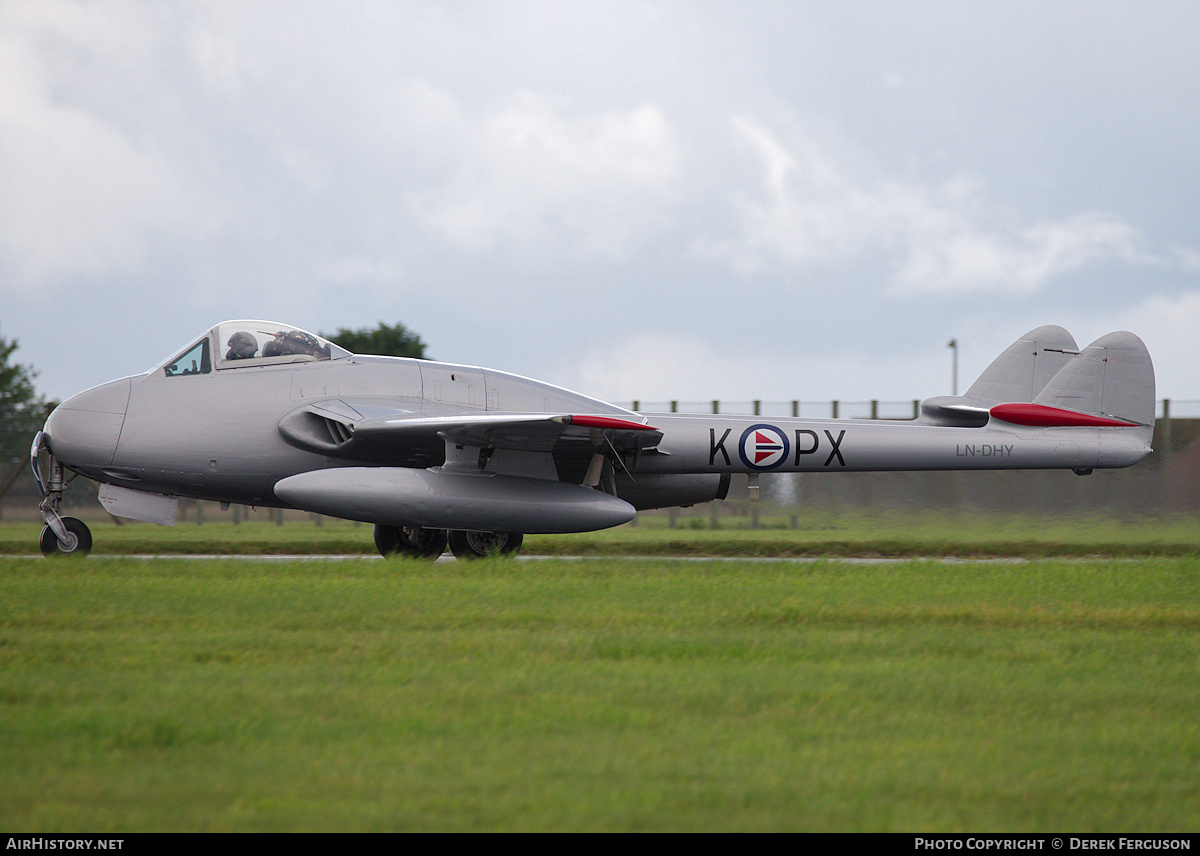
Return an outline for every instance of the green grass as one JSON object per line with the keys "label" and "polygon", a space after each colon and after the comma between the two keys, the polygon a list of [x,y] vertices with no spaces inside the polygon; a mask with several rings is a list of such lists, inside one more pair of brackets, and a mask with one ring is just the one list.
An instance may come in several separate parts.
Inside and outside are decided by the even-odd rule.
{"label": "green grass", "polygon": [[649,830],[1185,831],[1200,828],[1200,559],[1184,558],[987,563],[689,562],[602,559],[448,563],[119,559],[94,556],[84,561],[0,558],[0,828],[48,831],[231,830]]}
{"label": "green grass", "polygon": [[757,530],[750,527],[749,517],[722,518],[715,530],[706,517],[681,518],[676,528],[668,528],[665,516],[640,518],[637,526],[625,526],[601,532],[567,536],[527,537],[530,551],[553,555],[656,555],[778,557],[934,557],[939,556],[1012,557],[1119,556],[1200,556],[1200,528],[1191,517],[1108,518],[1092,516],[1049,516],[928,512],[894,513],[800,513],[793,520],[766,507]]}
{"label": "green grass", "polygon": [[[673,529],[665,515],[641,515],[636,526],[628,525],[592,534],[527,536],[523,552],[537,555],[645,556],[845,557],[850,556],[909,557],[953,556],[1040,557],[1095,556],[1200,556],[1200,528],[1192,517],[1112,517],[919,512],[874,514],[859,512],[834,513],[810,510],[792,516],[764,503],[759,528],[752,529],[750,516],[723,516],[715,529],[706,513],[681,516]],[[94,554],[122,555],[131,554],[318,554],[375,555],[371,527],[327,518],[318,527],[307,516],[280,525],[258,519],[236,525],[213,514],[205,525],[181,521],[174,528],[132,523],[118,525],[106,516],[87,521],[94,535]],[[0,524],[0,555],[36,554],[40,522]]]}

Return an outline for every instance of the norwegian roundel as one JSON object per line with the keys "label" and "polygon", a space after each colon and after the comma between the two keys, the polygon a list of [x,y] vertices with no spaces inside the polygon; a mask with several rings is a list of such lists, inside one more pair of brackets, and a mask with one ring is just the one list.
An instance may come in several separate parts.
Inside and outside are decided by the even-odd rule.
{"label": "norwegian roundel", "polygon": [[742,462],[751,469],[766,470],[778,467],[789,457],[789,443],[786,435],[778,428],[765,424],[756,424],[746,429],[741,436],[738,448]]}

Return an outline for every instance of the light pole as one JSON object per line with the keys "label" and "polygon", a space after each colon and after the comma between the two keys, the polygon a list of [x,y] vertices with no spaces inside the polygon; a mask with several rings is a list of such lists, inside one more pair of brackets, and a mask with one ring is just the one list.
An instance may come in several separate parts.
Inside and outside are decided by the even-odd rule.
{"label": "light pole", "polygon": [[952,394],[958,396],[958,344],[956,339],[951,339],[947,345],[953,351],[952,364]]}

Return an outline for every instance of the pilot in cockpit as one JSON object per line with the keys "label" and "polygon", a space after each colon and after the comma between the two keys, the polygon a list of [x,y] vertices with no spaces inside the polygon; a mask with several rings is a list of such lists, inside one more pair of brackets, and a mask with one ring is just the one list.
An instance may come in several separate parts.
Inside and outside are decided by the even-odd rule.
{"label": "pilot in cockpit", "polygon": [[331,350],[328,343],[322,345],[313,335],[297,330],[273,332],[273,340],[266,343],[263,348],[263,356],[292,355],[306,355],[322,359],[329,359],[331,355]]}
{"label": "pilot in cockpit", "polygon": [[229,349],[225,360],[249,359],[256,355],[258,348],[257,338],[249,332],[236,332],[230,338],[228,343]]}

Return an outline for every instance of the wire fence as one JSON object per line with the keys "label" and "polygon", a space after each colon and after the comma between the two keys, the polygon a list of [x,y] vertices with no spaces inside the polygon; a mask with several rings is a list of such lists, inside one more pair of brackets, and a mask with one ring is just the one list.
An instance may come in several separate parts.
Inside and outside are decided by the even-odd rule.
{"label": "wire fence", "polygon": [[[750,501],[745,477],[735,479],[727,502],[648,514],[670,516],[671,525],[718,526],[718,518],[747,519],[757,528],[759,509],[772,506],[787,509],[795,526],[795,508],[827,510],[924,510],[986,512],[1000,511],[1039,515],[1091,513],[1130,518],[1152,514],[1200,515],[1200,400],[1159,399],[1153,443],[1154,453],[1139,465],[1120,470],[1100,470],[1083,479],[1068,471],[924,472],[839,473],[835,478],[822,474],[774,474],[763,482],[762,502]],[[784,417],[910,419],[919,412],[919,401],[676,401],[631,401],[632,409],[642,412],[672,412]],[[241,508],[220,509],[216,504],[184,500],[180,507],[180,520],[204,521],[269,519],[281,525],[284,520],[309,520],[320,526],[322,518],[305,512]],[[31,477],[19,480],[0,500],[0,521],[38,520],[36,487]],[[69,496],[73,514],[86,505],[88,514],[101,517],[106,513],[82,483]]]}
{"label": "wire fence", "polygon": [[[771,417],[799,417],[903,420],[916,418],[919,414],[920,400],[911,400],[823,401],[716,400],[696,401],[670,400],[665,401],[633,400],[629,409],[647,413],[658,412],[703,413],[731,415],[749,415]],[[1156,411],[1158,418],[1200,418],[1200,400],[1158,399]]]}
{"label": "wire fence", "polygon": [[[1174,418],[1157,422],[1152,453],[1146,460],[1126,469],[1098,470],[1083,478],[1069,470],[956,471],[768,473],[762,477],[760,490],[752,494],[746,475],[734,476],[725,501],[698,504],[692,507],[639,512],[639,518],[666,518],[666,526],[689,528],[797,528],[807,514],[805,526],[823,527],[840,513],[858,513],[1011,514],[1035,520],[1074,517],[1085,528],[1102,519],[1132,522],[1153,516],[1178,517],[1189,525],[1200,515],[1200,419]],[[259,522],[322,525],[324,518],[304,511],[236,506],[221,508],[217,503],[180,499],[178,522],[191,524]],[[0,522],[38,522],[37,491],[30,478],[0,499]],[[80,479],[67,497],[71,515],[87,520],[109,520],[90,483]]]}

